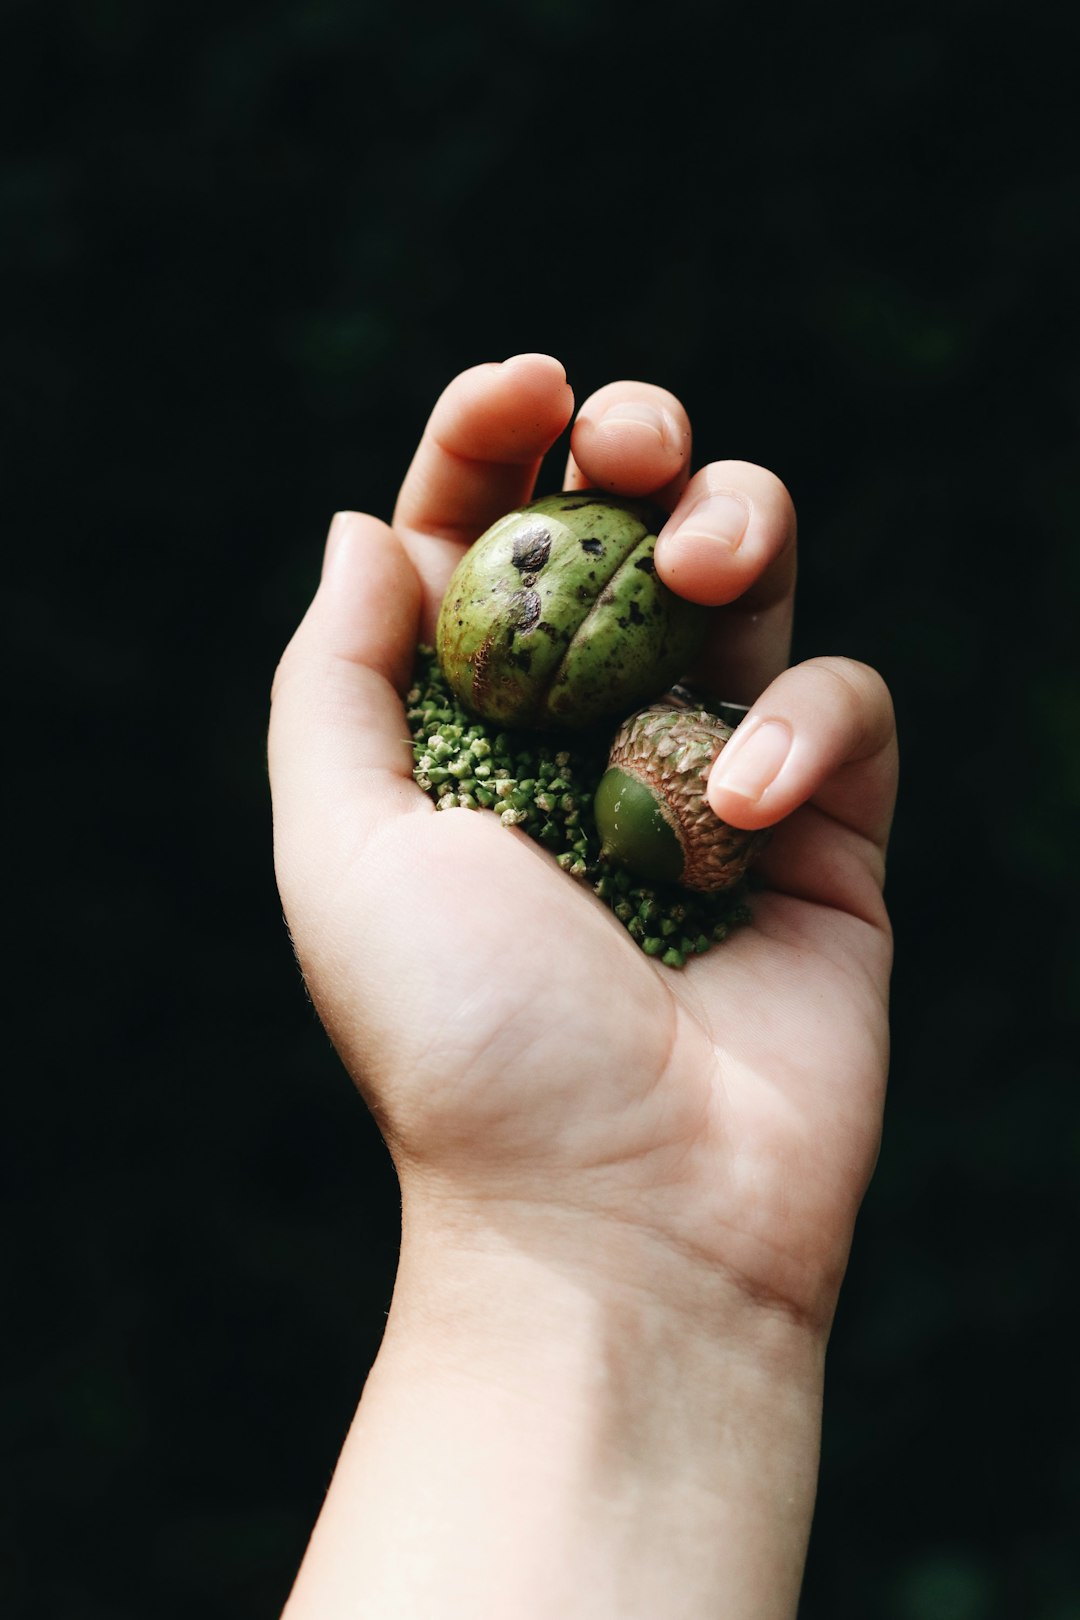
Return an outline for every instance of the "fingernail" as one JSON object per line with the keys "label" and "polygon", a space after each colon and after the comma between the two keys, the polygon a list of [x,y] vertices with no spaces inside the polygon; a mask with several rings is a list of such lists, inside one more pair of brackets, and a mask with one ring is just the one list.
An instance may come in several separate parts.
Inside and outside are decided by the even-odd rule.
{"label": "fingernail", "polygon": [[739,548],[748,527],[750,513],[748,501],[734,493],[718,492],[706,496],[693,507],[675,528],[663,530],[665,539],[676,537],[680,539],[701,539],[712,545],[723,545],[733,553]]}
{"label": "fingernail", "polygon": [[740,729],[720,753],[711,775],[710,786],[721,786],[727,791],[753,802],[758,801],[778,776],[789,754],[793,740],[792,731],[785,721],[762,720],[752,724],[748,732]]}
{"label": "fingernail", "polygon": [[668,437],[668,422],[664,413],[652,405],[643,401],[624,401],[613,405],[603,413],[601,420],[604,424],[619,422],[630,422],[650,428],[665,442]]}

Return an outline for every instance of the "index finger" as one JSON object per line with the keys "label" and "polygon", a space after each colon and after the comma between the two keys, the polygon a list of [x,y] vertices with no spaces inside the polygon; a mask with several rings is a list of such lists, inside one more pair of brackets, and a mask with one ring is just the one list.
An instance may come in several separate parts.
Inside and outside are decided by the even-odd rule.
{"label": "index finger", "polygon": [[501,516],[530,499],[543,457],[566,427],[573,409],[573,396],[561,364],[549,355],[531,353],[515,356],[503,363],[478,365],[456,376],[437,401],[405,478],[395,508],[393,523],[421,580],[424,596],[420,631],[425,640],[433,639],[435,621],[447,582],[465,548]]}

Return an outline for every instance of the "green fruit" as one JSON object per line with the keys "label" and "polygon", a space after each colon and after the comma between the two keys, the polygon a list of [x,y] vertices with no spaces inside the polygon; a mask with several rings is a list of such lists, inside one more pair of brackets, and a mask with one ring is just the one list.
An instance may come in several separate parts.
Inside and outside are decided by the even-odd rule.
{"label": "green fruit", "polygon": [[605,857],[626,866],[645,880],[675,882],[688,889],[715,893],[738,884],[767,834],[733,828],[717,817],[704,796],[711,765],[734,731],[707,709],[679,700],[653,704],[630,717],[619,730],[594,799],[594,814]]}
{"label": "green fruit", "polygon": [[671,593],[656,576],[653,560],[655,537],[667,514],[644,502],[584,490],[545,497],[500,519],[465,553],[448,586],[438,621],[437,650],[440,666],[459,701],[483,719],[507,726],[583,729],[661,694],[691,664],[703,641],[707,611]]}

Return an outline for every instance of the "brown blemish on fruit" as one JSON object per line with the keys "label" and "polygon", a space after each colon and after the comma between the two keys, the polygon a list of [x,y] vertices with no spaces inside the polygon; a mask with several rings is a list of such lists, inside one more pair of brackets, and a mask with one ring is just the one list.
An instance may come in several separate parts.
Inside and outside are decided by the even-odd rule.
{"label": "brown blemish on fruit", "polygon": [[545,566],[550,556],[552,541],[551,531],[541,523],[533,523],[516,533],[513,539],[511,558],[513,566],[523,573],[534,574]]}
{"label": "brown blemish on fruit", "polygon": [[539,593],[534,590],[527,589],[513,595],[510,617],[510,621],[518,635],[527,635],[535,628],[540,619],[542,608],[542,602]]}

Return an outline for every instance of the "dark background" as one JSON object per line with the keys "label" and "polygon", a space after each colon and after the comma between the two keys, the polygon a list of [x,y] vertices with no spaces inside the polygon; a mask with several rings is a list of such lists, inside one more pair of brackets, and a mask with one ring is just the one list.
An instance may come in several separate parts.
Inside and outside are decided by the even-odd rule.
{"label": "dark background", "polygon": [[738,455],[775,467],[796,496],[804,540],[798,656],[839,650],[879,665],[896,691],[906,769],[889,886],[898,926],[894,1067],[883,1157],[861,1221],[831,1350],[821,1488],[802,1613],[809,1620],[1079,1620],[1080,1486],[1075,1317],[1080,1122],[1075,1065],[1080,958],[1075,925],[1080,675],[1073,651],[1079,576],[1077,16],[981,4],[714,7],[671,0],[638,22],[615,0],[528,0],[515,4],[75,0],[0,9],[2,365],[10,837],[5,885],[13,956],[3,1178],[8,1193],[1,1606],[8,1616],[85,1620],[275,1615],[285,1596],[384,1321],[396,1256],[398,1202],[388,1157],[303,997],[273,889],[263,739],[270,673],[315,584],[326,521],[342,505],[386,514],[434,396],[460,368],[528,348],[559,355],[580,398],[614,376],[644,376],[682,395],[703,457]]}

